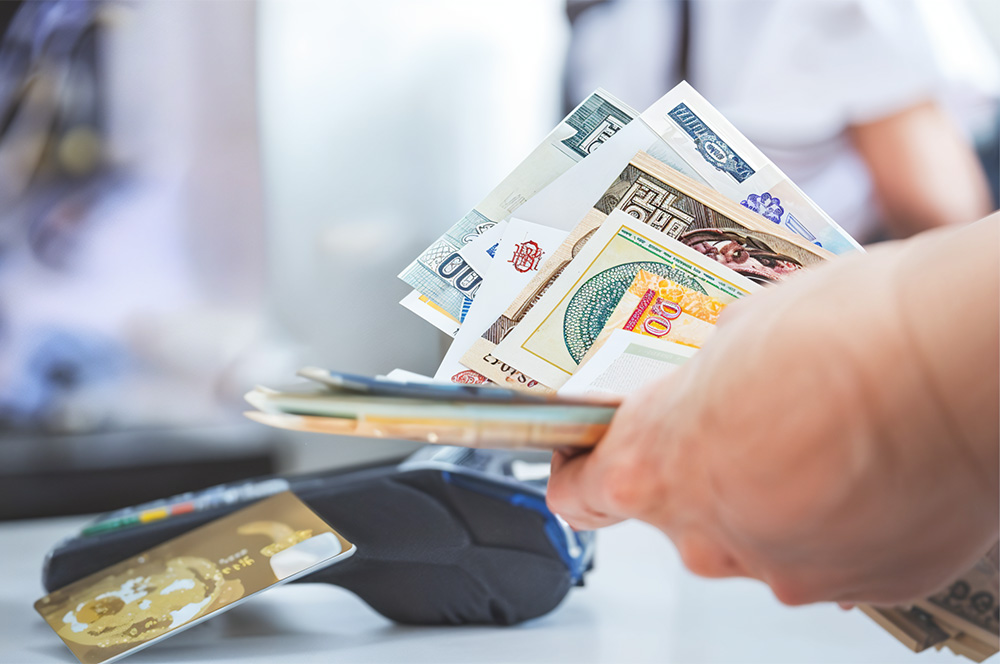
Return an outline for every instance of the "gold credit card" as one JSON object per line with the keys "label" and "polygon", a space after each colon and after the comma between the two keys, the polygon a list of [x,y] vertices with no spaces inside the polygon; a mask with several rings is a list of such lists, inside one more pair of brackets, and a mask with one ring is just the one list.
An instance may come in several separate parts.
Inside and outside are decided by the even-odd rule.
{"label": "gold credit card", "polygon": [[35,602],[36,609],[82,663],[111,662],[191,627],[279,583],[287,582],[353,555],[356,549],[292,493],[285,491],[184,534],[66,586]]}

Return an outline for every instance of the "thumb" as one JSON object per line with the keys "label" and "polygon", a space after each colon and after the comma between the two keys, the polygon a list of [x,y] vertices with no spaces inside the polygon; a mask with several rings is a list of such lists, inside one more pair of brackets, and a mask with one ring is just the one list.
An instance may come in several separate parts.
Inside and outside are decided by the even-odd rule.
{"label": "thumb", "polygon": [[546,495],[548,508],[568,522],[574,530],[591,530],[618,522],[606,515],[593,509],[587,502],[588,486],[585,481],[585,475],[592,456],[591,452],[579,453],[558,450],[553,453],[550,476]]}

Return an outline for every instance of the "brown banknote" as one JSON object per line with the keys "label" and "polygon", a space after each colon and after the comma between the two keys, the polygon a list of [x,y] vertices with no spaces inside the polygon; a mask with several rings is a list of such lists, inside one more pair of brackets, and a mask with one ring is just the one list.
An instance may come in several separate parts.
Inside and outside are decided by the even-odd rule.
{"label": "brown banknote", "polygon": [[946,589],[920,602],[919,606],[938,618],[972,636],[987,642],[997,643],[1000,636],[1000,544],[997,544],[967,573],[953,583]]}
{"label": "brown banknote", "polygon": [[948,648],[956,654],[980,662],[1000,651],[1000,543],[998,543],[968,572],[957,579],[945,589],[911,605],[889,608],[862,605],[860,609],[915,653],[931,647]]}

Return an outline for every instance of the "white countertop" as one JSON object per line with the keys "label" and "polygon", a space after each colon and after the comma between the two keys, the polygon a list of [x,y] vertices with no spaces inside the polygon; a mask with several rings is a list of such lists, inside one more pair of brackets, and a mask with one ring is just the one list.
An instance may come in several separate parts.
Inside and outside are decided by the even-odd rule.
{"label": "white countertop", "polygon": [[[705,580],[686,573],[674,548],[660,532],[632,521],[600,532],[595,570],[588,575],[586,587],[573,589],[561,606],[548,615],[514,627],[412,627],[395,625],[378,615],[350,592],[322,584],[295,584],[271,590],[234,609],[123,660],[123,664],[145,662],[268,662],[323,663],[464,662],[534,663],[557,662],[953,662],[973,664],[946,651],[913,654],[858,611],[846,612],[831,604],[794,608],[782,607],[762,584],[746,580]],[[42,594],[40,570],[44,553],[61,537],[78,529],[85,517],[0,523],[0,662],[77,663],[66,647],[31,607]]]}

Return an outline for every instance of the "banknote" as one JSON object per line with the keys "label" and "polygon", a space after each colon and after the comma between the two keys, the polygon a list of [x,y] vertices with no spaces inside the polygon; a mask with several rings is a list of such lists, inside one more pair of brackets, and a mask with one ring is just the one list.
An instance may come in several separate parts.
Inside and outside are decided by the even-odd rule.
{"label": "banknote", "polygon": [[665,233],[756,282],[765,283],[779,282],[789,274],[833,258],[833,254],[768,222],[726,199],[713,190],[691,179],[644,153],[638,153],[593,207],[605,214],[620,210]]}
{"label": "banknote", "polygon": [[932,646],[937,648],[948,647],[953,653],[981,662],[1000,651],[1000,543],[997,543],[966,573],[957,579],[942,591],[909,605],[891,608],[860,605],[861,610],[914,652],[920,652]]}
{"label": "banknote", "polygon": [[593,348],[577,370],[558,391],[558,396],[581,397],[611,397],[622,398],[639,390],[648,383],[672,372],[685,363],[697,350],[691,347],[625,330],[619,329],[612,332],[598,351]]}
{"label": "banknote", "polygon": [[[821,248],[812,245],[723,198],[710,189],[640,151],[629,163],[528,285],[460,359],[463,364],[499,384],[509,380],[525,390],[534,378],[511,362],[494,354],[496,347],[526,315],[560,274],[583,249],[594,232],[612,211],[621,210],[640,221],[671,236],[756,282],[776,282],[803,268],[815,265],[835,256]],[[531,390],[545,392],[546,387],[534,385]]]}
{"label": "banknote", "polygon": [[428,388],[429,392],[449,391],[458,395],[469,389],[481,389],[484,393],[501,395],[500,400],[469,399],[460,396],[450,400],[437,397],[431,399],[399,396],[388,396],[317,389],[309,385],[282,390],[259,387],[245,394],[245,400],[261,412],[273,414],[285,413],[306,416],[319,416],[350,420],[383,420],[418,423],[428,420],[503,422],[525,422],[555,424],[580,423],[603,424],[609,421],[614,411],[614,405],[590,401],[579,401],[554,396],[544,400],[526,400],[528,397],[497,388],[474,388],[449,385]]}
{"label": "banknote", "polygon": [[954,582],[946,589],[917,604],[940,620],[956,627],[964,633],[995,646],[994,650],[1000,647],[1000,585],[1000,545],[996,545],[971,570]]}
{"label": "banknote", "polygon": [[964,656],[976,662],[980,663],[994,655],[998,652],[996,645],[984,642],[977,639],[964,633],[959,632],[935,648],[947,647],[956,655]]}
{"label": "banknote", "polygon": [[398,303],[451,337],[455,338],[461,326],[461,321],[437,305],[424,295],[415,290],[413,290]]}
{"label": "banknote", "polygon": [[357,419],[251,411],[244,413],[248,418],[269,426],[290,430],[359,437],[395,439],[465,447],[519,449],[523,448],[550,449],[569,446],[586,448],[594,446],[606,432],[609,423],[572,422],[496,421],[477,419],[448,419],[436,418],[414,419],[396,419],[388,417],[373,417]]}
{"label": "banknote", "polygon": [[493,355],[495,349],[512,329],[521,321],[535,303],[584,247],[606,216],[599,212],[590,212],[542,265],[528,283],[493,323],[480,334],[459,360],[463,365],[500,385],[513,387],[520,390],[541,393],[550,393],[551,389],[539,383],[508,363],[502,361]]}
{"label": "banknote", "polygon": [[680,154],[684,160],[698,170],[711,187],[730,200],[738,202],[779,226],[835,254],[861,250],[861,246],[802,191],[750,141],[743,135],[716,109],[686,82],[682,82],[643,112],[640,118]]}
{"label": "banknote", "polygon": [[714,331],[717,320],[727,302],[681,285],[669,279],[641,269],[614,309],[601,331],[580,363],[584,365],[597,353],[615,331],[622,330],[653,338],[665,340],[691,348],[700,348],[704,342]]}
{"label": "banknote", "polygon": [[491,265],[499,246],[500,242],[508,224],[508,220],[501,220],[493,227],[483,232],[460,249],[459,254],[478,274],[484,277]]}
{"label": "banknote", "polygon": [[473,270],[458,252],[463,246],[506,217],[567,169],[588,156],[604,142],[636,117],[636,112],[604,91],[598,90],[587,98],[562,121],[529,156],[472,210],[450,228],[399,274],[400,278],[460,322],[481,283],[481,276]]}
{"label": "banknote", "polygon": [[938,626],[930,615],[917,609],[902,609],[887,607],[875,607],[868,605],[859,605],[860,610],[867,615],[906,646],[915,652],[920,652],[932,646],[941,644],[949,639],[950,635]]}
{"label": "banknote", "polygon": [[520,369],[529,376],[552,389],[558,389],[575,371],[640,270],[645,270],[727,304],[756,291],[756,284],[622,211],[613,211],[595,232],[588,243],[521,321],[494,350],[494,356]]}
{"label": "banknote", "polygon": [[371,377],[347,373],[316,367],[306,366],[297,372],[298,376],[323,385],[331,395],[340,394],[350,394],[362,396],[446,401],[523,402],[541,398],[530,396],[508,389],[437,382],[429,378],[397,369],[388,376]]}
{"label": "banknote", "polygon": [[400,368],[396,368],[391,371],[383,375],[376,376],[376,379],[389,380],[403,383],[420,384],[431,384],[435,381],[431,377]]}
{"label": "banknote", "polygon": [[484,376],[460,363],[461,357],[493,321],[498,313],[513,300],[537,272],[543,261],[557,249],[567,235],[564,231],[512,218],[498,244],[496,259],[488,268],[481,288],[468,313],[466,319],[441,363],[435,376],[435,380],[468,383],[481,383],[490,382]]}
{"label": "banknote", "polygon": [[[637,152],[642,151],[685,175],[706,185],[710,185],[646,124],[640,121],[633,121],[602,144],[600,153],[571,167],[519,208],[517,218],[570,232],[574,228]],[[463,247],[459,254],[475,267],[487,267],[491,261],[506,223],[502,220],[497,225]]]}
{"label": "banknote", "polygon": [[[732,201],[812,243],[825,245],[837,253],[859,248],[857,244],[820,209],[789,182],[772,163],[687,84],[682,82],[644,113],[638,122],[632,122],[604,144],[599,157],[582,162],[560,176],[518,210],[518,216],[523,219],[571,230],[612,179],[637,151],[643,151],[692,179],[711,188]],[[495,246],[499,226],[461,249],[461,256],[475,266],[486,265],[492,256],[488,252]],[[726,168],[718,162],[724,154],[731,166]]]}

